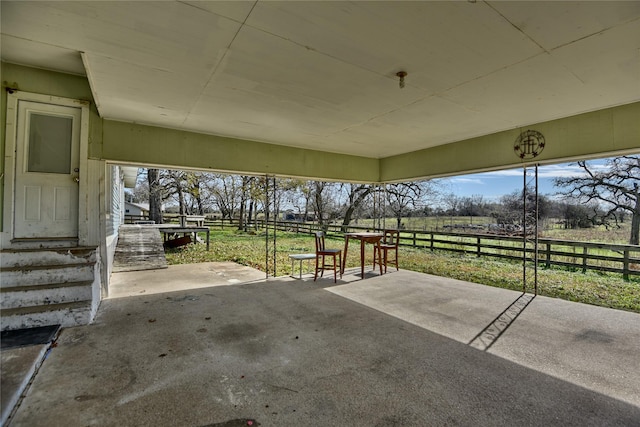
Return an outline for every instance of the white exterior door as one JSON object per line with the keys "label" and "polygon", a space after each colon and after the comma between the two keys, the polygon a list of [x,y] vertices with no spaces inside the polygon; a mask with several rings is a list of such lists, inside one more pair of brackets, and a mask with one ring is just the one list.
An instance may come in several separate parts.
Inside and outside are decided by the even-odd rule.
{"label": "white exterior door", "polygon": [[82,108],[78,108],[21,100],[18,103],[18,122],[16,140],[14,238],[78,238],[79,155],[81,119]]}

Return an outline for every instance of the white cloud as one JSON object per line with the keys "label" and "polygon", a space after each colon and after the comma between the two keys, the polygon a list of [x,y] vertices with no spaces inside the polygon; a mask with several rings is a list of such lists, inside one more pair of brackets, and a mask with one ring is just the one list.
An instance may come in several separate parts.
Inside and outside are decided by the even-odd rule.
{"label": "white cloud", "polygon": [[473,177],[471,176],[464,176],[462,177],[458,177],[450,178],[450,182],[454,184],[473,184],[484,185],[485,183],[482,179]]}
{"label": "white cloud", "polygon": [[563,164],[565,165],[556,165],[546,166],[539,168],[539,177],[544,178],[556,178],[565,177],[580,176],[584,175],[584,171],[577,166],[573,165]]}
{"label": "white cloud", "polygon": [[[436,180],[455,194],[468,195],[481,193],[487,201],[490,197],[496,199],[502,195],[511,193],[518,190],[522,187],[523,173],[523,168],[504,170],[441,178]],[[584,170],[574,163],[561,164],[540,166],[538,170],[539,186],[540,193],[551,197],[557,192],[557,188],[553,185],[553,178],[584,176]],[[600,170],[606,168],[606,160],[587,161],[592,170]],[[533,168],[529,168],[530,174],[527,179],[528,183],[533,177]]]}
{"label": "white cloud", "polygon": [[[553,178],[568,177],[581,176],[585,175],[584,170],[572,162],[566,164],[548,165],[540,166],[538,169],[538,177],[551,179]],[[482,176],[483,178],[518,177],[523,177],[523,168],[518,168],[516,169],[512,169],[488,172],[470,176]],[[588,163],[593,171],[601,170],[607,168],[603,161],[592,161]],[[533,167],[527,170],[533,175]]]}

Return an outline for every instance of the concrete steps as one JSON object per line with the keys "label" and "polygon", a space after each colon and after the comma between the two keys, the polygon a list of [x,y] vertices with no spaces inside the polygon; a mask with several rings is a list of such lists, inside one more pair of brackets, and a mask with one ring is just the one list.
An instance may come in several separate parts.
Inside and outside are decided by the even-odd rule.
{"label": "concrete steps", "polygon": [[71,282],[34,285],[30,285],[2,288],[2,298],[0,301],[0,309],[5,310],[39,305],[62,304],[66,302],[74,302],[91,300],[91,281],[76,281]]}
{"label": "concrete steps", "polygon": [[33,249],[3,249],[0,253],[0,314],[2,318],[2,330],[26,328],[58,324],[65,327],[87,324],[91,319],[92,287],[96,274],[96,248],[68,247],[69,248]]}
{"label": "concrete steps", "polygon": [[27,266],[36,267],[74,263],[94,263],[96,260],[96,252],[95,248],[78,247],[69,247],[65,248],[54,248],[46,249],[40,248],[10,249],[2,249],[0,252],[0,268],[5,269],[16,269]]}

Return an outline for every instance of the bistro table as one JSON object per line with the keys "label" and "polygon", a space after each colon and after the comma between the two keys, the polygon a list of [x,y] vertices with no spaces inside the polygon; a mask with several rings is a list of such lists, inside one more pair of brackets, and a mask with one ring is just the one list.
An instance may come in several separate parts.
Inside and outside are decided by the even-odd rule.
{"label": "bistro table", "polygon": [[341,273],[344,273],[344,269],[346,264],[348,246],[350,238],[360,240],[361,248],[360,247],[361,259],[361,277],[364,278],[365,250],[365,243],[369,243],[377,245],[378,249],[378,255],[381,275],[383,274],[381,253],[380,246],[380,241],[383,237],[383,233],[371,232],[355,232],[351,233],[345,233],[345,243]]}

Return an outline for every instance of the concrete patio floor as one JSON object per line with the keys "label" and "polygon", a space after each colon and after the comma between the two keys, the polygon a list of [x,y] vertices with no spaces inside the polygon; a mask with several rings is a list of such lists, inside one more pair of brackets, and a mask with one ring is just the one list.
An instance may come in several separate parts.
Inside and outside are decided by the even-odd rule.
{"label": "concrete patio floor", "polygon": [[541,297],[407,271],[358,278],[351,269],[337,285],[328,277],[315,282],[307,274],[301,281],[287,277],[264,280],[262,272],[237,266],[233,276],[215,262],[189,266],[171,266],[167,269],[115,274],[111,297],[103,301],[93,325],[64,329],[9,425],[13,426],[232,426],[249,425],[280,426],[575,425],[640,425],[640,315]]}

